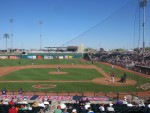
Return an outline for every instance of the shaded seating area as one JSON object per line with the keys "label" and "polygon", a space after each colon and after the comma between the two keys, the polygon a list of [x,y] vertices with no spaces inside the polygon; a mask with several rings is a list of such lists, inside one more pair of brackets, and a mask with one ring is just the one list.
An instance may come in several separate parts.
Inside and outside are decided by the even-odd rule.
{"label": "shaded seating area", "polygon": [[[99,108],[101,104],[97,103],[98,104],[93,104],[93,103],[89,106],[91,106],[91,110],[95,112],[93,113],[150,113],[150,108],[146,107],[148,106],[142,107],[137,106],[129,107],[125,104],[120,105],[118,104],[113,104],[112,108],[113,107],[115,111],[114,112],[112,111],[107,111],[107,106],[108,108],[109,104],[106,104],[104,105],[105,111],[100,111]],[[68,109],[67,110],[68,113],[71,113],[73,109],[76,109],[77,111],[77,113],[87,113],[87,110],[83,107],[85,106],[81,106],[77,103],[65,103]]]}
{"label": "shaded seating area", "polygon": [[0,113],[8,113],[9,106],[7,105],[0,105]]}
{"label": "shaded seating area", "polygon": [[[44,107],[32,107],[32,110],[18,110],[18,113],[40,113],[38,112],[42,109],[43,111]],[[10,107],[10,105],[0,105],[0,113],[8,113],[8,111]],[[15,105],[15,107],[21,106],[19,105]]]}
{"label": "shaded seating area", "polygon": [[[91,110],[95,112],[93,113],[150,113],[150,108],[148,108],[147,104],[144,108],[143,106],[141,107],[137,106],[129,107],[127,105],[123,104],[121,105],[117,104],[113,104],[113,106],[111,107],[113,107],[115,111],[114,112],[110,111],[107,111],[107,106],[108,108],[109,104],[106,104],[104,105],[105,111],[100,111],[99,108],[101,104],[97,103],[96,104],[92,103],[89,105],[91,106]],[[73,109],[76,109],[77,111],[77,113],[87,113],[87,109],[84,108],[84,105],[82,106],[79,105],[79,103],[65,103],[67,108],[67,112],[70,113],[71,113]],[[41,107],[32,107],[32,110],[18,110],[18,113],[38,113],[45,108]],[[0,105],[0,113],[8,113],[8,111],[10,107],[9,105]],[[14,105],[17,106],[19,105]]]}

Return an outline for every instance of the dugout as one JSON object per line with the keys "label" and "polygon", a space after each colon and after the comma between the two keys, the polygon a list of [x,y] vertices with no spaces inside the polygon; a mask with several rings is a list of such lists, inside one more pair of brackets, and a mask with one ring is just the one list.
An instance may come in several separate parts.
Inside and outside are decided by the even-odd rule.
{"label": "dugout", "polygon": [[150,75],[150,67],[146,66],[136,65],[135,66],[136,69],[141,71],[142,73]]}

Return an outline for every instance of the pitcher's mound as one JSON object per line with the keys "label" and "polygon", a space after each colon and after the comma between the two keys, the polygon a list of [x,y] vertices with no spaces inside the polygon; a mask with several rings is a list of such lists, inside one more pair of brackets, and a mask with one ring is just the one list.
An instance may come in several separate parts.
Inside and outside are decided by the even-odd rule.
{"label": "pitcher's mound", "polygon": [[49,72],[49,74],[68,74],[68,72],[64,72],[61,71],[57,72]]}

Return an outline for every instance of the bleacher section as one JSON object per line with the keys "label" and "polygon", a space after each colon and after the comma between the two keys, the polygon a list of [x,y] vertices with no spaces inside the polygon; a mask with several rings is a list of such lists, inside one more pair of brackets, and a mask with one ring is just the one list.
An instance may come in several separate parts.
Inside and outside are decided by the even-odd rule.
{"label": "bleacher section", "polygon": [[[19,108],[18,113],[54,113],[54,111],[57,107],[59,105],[61,106],[62,103],[66,105],[67,111],[68,113],[72,113],[72,110],[75,109],[76,109],[77,113],[87,113],[88,111],[85,106],[88,103],[90,106],[92,111],[94,111],[94,113],[150,113],[150,99],[147,101],[145,101],[145,105],[143,106],[138,106],[140,105],[132,101],[132,105],[134,106],[128,106],[128,104],[124,104],[123,101],[125,100],[112,101],[107,97],[90,97],[74,96],[70,97],[62,96],[51,96],[53,97],[47,96],[42,96],[34,95],[32,96],[20,96],[20,98],[29,100],[28,101],[28,104],[18,103],[14,102],[14,106]],[[51,103],[47,105],[44,106],[46,107],[38,106],[34,107],[35,103],[35,101],[39,101],[39,102],[45,98],[50,99]],[[1,104],[0,107],[0,113],[8,113],[8,111],[10,107],[10,105]],[[15,96],[10,95],[4,96],[5,95],[1,96],[1,100],[10,99],[10,97],[16,97],[16,100],[17,98],[16,94]],[[114,112],[107,111],[107,107],[111,105],[109,104],[112,103],[112,107],[114,108]],[[32,105],[32,109],[20,109],[22,105],[27,106],[30,104],[31,107]],[[100,111],[99,107],[103,104],[102,103],[104,104],[105,111]],[[34,102],[32,102],[33,100]]]}

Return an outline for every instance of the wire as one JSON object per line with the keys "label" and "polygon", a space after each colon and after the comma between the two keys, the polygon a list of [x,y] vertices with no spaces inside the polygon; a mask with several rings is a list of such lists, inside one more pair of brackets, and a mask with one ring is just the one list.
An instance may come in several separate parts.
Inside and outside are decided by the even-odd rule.
{"label": "wire", "polygon": [[110,18],[115,14],[125,7],[132,1],[134,0],[129,0],[129,2],[128,2],[123,6],[117,10],[112,13],[112,14],[108,16],[103,20],[99,22],[95,25],[84,32],[80,34],[74,38],[65,43],[60,46],[61,47],[62,47],[75,40],[79,38],[84,35],[90,31],[94,29],[98,26],[106,21]]}

